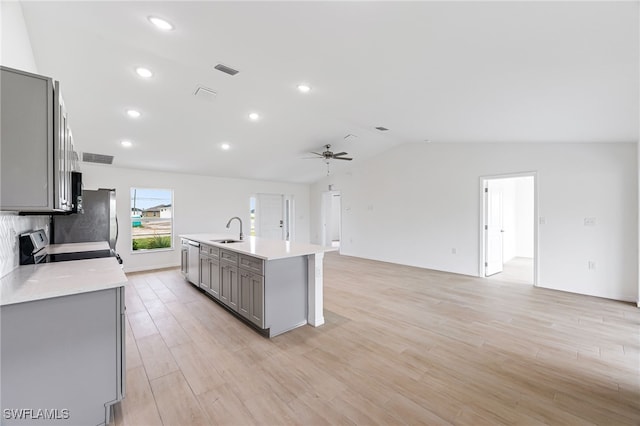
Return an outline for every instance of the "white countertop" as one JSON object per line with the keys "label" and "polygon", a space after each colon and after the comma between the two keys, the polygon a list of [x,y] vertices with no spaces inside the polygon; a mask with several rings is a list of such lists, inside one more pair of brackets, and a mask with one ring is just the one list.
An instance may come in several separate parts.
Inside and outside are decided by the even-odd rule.
{"label": "white countertop", "polygon": [[91,259],[20,266],[10,273],[0,279],[0,306],[70,295],[108,289],[126,285],[127,279],[120,265],[114,257],[105,258]]}
{"label": "white countertop", "polygon": [[109,250],[110,248],[109,243],[105,241],[100,242],[88,242],[76,243],[54,244],[49,244],[47,247],[47,253],[52,254],[70,253],[83,252],[105,250]]}
{"label": "white countertop", "polygon": [[273,260],[301,256],[337,250],[335,248],[312,244],[306,244],[277,240],[266,239],[255,237],[247,237],[241,242],[225,244],[213,242],[214,240],[229,239],[238,240],[238,235],[204,233],[202,234],[192,234],[180,235],[180,237],[186,239],[240,253],[249,255],[267,260]]}

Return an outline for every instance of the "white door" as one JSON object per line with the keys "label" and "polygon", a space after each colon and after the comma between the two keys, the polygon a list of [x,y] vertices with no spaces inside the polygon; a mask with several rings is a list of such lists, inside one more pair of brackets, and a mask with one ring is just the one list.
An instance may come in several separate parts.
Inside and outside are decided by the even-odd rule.
{"label": "white door", "polygon": [[485,206],[486,210],[485,217],[485,276],[493,275],[503,271],[503,195],[502,190],[497,182],[488,179],[485,188]]}
{"label": "white door", "polygon": [[256,222],[256,230],[257,236],[263,238],[280,240],[284,239],[284,227],[283,202],[284,198],[282,194],[257,194],[255,218]]}

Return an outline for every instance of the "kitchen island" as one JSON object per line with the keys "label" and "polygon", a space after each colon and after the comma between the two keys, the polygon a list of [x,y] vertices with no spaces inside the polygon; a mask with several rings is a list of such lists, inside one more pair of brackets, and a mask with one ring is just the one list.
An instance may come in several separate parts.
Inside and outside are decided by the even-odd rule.
{"label": "kitchen island", "polygon": [[[186,278],[232,312],[272,337],[306,324],[316,327],[324,324],[323,307],[323,253],[336,249],[317,245],[249,237],[242,241],[227,234],[180,234],[182,241],[182,271]],[[198,272],[189,271],[189,266],[197,265]],[[193,259],[194,253],[198,253],[198,263]]]}
{"label": "kitchen island", "polygon": [[[125,324],[124,289],[127,279],[115,257],[62,262],[23,265],[0,279],[0,386],[3,425],[30,425],[35,424],[82,425],[109,424],[112,405],[124,397],[125,365],[124,353]],[[57,247],[58,251],[66,251],[71,247]]]}

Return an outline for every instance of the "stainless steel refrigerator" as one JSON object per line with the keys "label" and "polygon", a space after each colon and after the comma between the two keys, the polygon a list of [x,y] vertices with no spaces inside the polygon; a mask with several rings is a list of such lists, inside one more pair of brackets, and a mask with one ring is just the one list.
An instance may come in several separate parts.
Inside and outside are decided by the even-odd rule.
{"label": "stainless steel refrigerator", "polygon": [[100,189],[96,190],[82,190],[82,199],[83,213],[60,216],[56,215],[52,216],[51,242],[57,244],[87,242],[96,242],[107,241],[114,255],[116,251],[116,244],[118,236],[118,222],[116,214],[116,192],[112,189]]}

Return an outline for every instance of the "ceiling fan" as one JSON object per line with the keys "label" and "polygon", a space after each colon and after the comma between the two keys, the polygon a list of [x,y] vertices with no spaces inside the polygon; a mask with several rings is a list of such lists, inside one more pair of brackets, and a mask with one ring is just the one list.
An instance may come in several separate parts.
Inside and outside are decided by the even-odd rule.
{"label": "ceiling fan", "polygon": [[344,157],[349,154],[345,152],[334,153],[330,151],[331,145],[327,144],[325,147],[325,151],[321,153],[315,152],[310,153],[319,156],[311,158],[321,158],[328,162],[330,160],[345,160],[350,161],[354,158]]}
{"label": "ceiling fan", "polygon": [[325,145],[325,149],[322,153],[314,152],[310,152],[318,157],[306,157],[311,159],[320,158],[324,160],[327,166],[327,176],[331,175],[330,174],[330,164],[331,160],[343,160],[350,161],[354,159],[350,157],[344,157],[349,154],[345,152],[334,153],[330,150],[331,146],[330,144]]}

